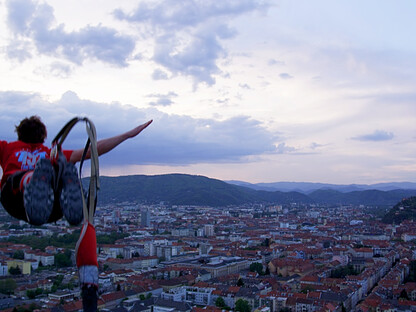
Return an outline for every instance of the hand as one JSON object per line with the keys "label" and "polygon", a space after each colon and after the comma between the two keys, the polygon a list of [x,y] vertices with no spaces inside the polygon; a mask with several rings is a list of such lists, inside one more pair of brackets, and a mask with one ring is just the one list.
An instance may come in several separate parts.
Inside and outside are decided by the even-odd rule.
{"label": "hand", "polygon": [[127,132],[128,138],[132,138],[136,136],[151,124],[153,120],[151,120]]}

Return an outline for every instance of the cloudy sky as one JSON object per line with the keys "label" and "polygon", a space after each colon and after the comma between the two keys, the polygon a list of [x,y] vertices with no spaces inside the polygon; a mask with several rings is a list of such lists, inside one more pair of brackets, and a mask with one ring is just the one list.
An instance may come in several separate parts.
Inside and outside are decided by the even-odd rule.
{"label": "cloudy sky", "polygon": [[[105,138],[128,130],[151,119],[155,120],[144,132],[101,158],[101,175],[182,173],[196,174],[224,180],[240,180],[254,183],[285,181],[323,182],[339,184],[416,181],[416,43],[414,39],[416,2],[411,0],[392,1],[386,0],[296,0],[179,0],[146,1],[142,0],[45,0],[0,0],[0,128],[2,140],[15,140],[14,126],[24,117],[36,114],[48,125],[48,144],[66,121],[75,116],[87,116],[95,123],[99,138]],[[85,128],[80,124],[68,138],[64,148],[81,148],[85,142]]]}

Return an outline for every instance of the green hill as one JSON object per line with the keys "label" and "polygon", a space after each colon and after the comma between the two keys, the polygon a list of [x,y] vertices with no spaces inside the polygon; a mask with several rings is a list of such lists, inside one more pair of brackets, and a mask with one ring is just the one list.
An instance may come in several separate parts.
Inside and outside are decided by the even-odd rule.
{"label": "green hill", "polygon": [[269,192],[252,190],[252,189],[226,183],[222,181],[201,176],[181,174],[168,174],[152,176],[138,175],[115,177],[101,177],[101,187],[98,198],[100,204],[106,204],[115,202],[132,201],[139,202],[158,203],[162,201],[174,205],[199,205],[218,206],[237,205],[246,203],[279,202],[283,204],[293,202],[310,202],[309,198],[303,194],[295,192]]}
{"label": "green hill", "polygon": [[405,220],[409,220],[413,219],[416,220],[416,197],[409,197],[411,198],[404,199],[394,206],[382,219],[384,223],[393,224],[391,223],[399,224],[403,221]]}
{"label": "green hill", "polygon": [[202,176],[181,174],[167,174],[163,175],[137,175],[114,177],[101,177],[101,187],[98,197],[99,205],[122,202],[131,202],[154,203],[164,202],[173,205],[198,205],[217,206],[240,205],[248,203],[273,203],[280,204],[299,203],[308,204],[312,203],[325,204],[360,204],[378,206],[392,206],[403,198],[412,196],[416,196],[416,190],[405,190],[383,191],[370,190],[345,193],[333,190],[318,190],[308,195],[298,192],[287,192],[256,190],[246,187],[227,183],[223,181]]}

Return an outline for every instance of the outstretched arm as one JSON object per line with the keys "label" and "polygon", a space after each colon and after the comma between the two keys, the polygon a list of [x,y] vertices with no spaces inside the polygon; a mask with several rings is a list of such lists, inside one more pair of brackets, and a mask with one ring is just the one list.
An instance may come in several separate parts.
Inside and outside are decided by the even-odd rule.
{"label": "outstretched arm", "polygon": [[[147,122],[122,134],[109,138],[97,141],[97,147],[98,155],[104,154],[110,151],[123,142],[128,139],[136,136],[148,126],[153,122],[151,120]],[[81,160],[84,149],[80,149],[78,150],[74,150],[70,157],[69,161],[73,163],[79,162]],[[90,158],[90,151],[88,151],[86,157],[87,159]]]}

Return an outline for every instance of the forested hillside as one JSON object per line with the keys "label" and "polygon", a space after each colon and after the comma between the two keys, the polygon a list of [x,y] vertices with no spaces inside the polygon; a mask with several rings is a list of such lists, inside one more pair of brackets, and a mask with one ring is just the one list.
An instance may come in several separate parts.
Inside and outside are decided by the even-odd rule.
{"label": "forested hillside", "polygon": [[174,205],[201,205],[216,206],[239,205],[249,203],[277,203],[281,204],[298,203],[309,204],[313,203],[334,205],[345,204],[380,206],[392,206],[405,197],[416,196],[416,190],[399,190],[387,191],[369,190],[344,193],[333,190],[318,190],[307,195],[299,192],[263,191],[227,183],[223,181],[202,176],[179,174],[168,174],[151,176],[143,175],[138,175],[114,177],[101,177],[101,189],[99,193],[99,204],[104,204],[127,201],[153,203],[165,202]]}
{"label": "forested hillside", "polygon": [[395,205],[383,218],[383,222],[386,223],[393,224],[391,223],[399,224],[403,221],[405,220],[409,220],[413,219],[416,220],[416,197],[409,197],[411,198],[404,199]]}

